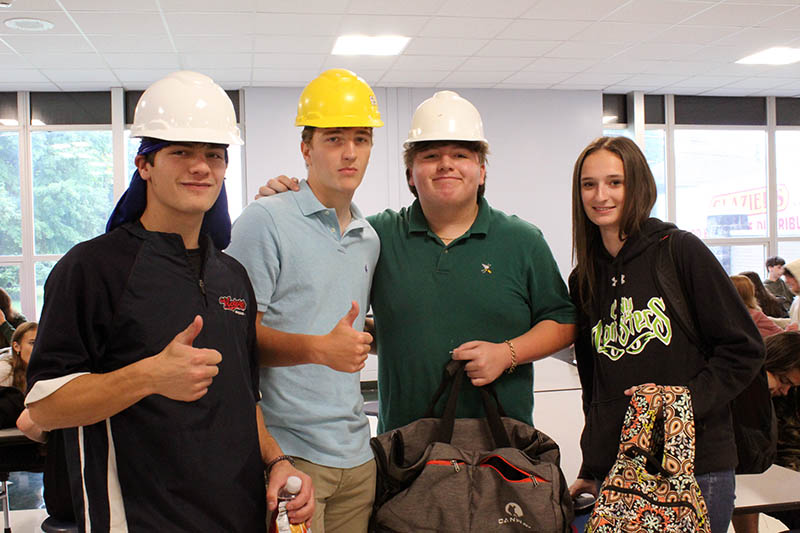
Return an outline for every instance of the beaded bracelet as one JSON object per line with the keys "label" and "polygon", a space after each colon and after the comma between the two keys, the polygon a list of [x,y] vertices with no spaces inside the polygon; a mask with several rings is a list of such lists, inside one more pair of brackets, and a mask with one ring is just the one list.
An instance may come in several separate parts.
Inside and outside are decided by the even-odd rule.
{"label": "beaded bracelet", "polygon": [[511,340],[506,340],[504,341],[510,349],[511,353],[511,366],[505,372],[509,374],[513,373],[517,366],[517,357],[515,348]]}
{"label": "beaded bracelet", "polygon": [[295,461],[291,456],[285,455],[279,455],[267,463],[265,467],[267,475],[269,475],[272,469],[275,464],[281,461],[288,461],[293,466],[295,466]]}

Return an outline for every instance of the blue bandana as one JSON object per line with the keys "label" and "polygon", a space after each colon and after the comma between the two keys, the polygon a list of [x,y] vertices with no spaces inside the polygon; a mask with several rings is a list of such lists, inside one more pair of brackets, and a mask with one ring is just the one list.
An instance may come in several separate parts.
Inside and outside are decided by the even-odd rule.
{"label": "blue bandana", "polygon": [[[137,220],[142,216],[146,206],[146,183],[141,177],[137,169],[134,173],[127,191],[123,194],[109,218],[106,227],[106,233],[127,222]],[[201,232],[209,235],[217,248],[222,251],[229,245],[231,233],[231,222],[228,210],[227,196],[224,181],[223,183],[218,198],[211,208],[204,215]],[[137,155],[143,155],[156,152],[174,143],[155,139],[143,138],[140,145]],[[225,155],[226,164],[228,161],[227,148]]]}

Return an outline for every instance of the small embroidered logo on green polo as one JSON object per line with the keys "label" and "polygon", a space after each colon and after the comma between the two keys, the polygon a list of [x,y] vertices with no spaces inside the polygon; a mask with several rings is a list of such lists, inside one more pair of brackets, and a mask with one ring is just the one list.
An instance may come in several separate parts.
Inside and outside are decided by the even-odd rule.
{"label": "small embroidered logo on green polo", "polygon": [[485,264],[481,263],[482,267],[481,273],[486,274],[492,274],[491,265],[492,264]]}

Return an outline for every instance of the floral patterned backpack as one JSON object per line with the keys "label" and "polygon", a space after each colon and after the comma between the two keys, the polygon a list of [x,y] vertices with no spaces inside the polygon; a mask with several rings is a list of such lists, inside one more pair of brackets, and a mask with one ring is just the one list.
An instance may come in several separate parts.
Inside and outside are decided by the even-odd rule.
{"label": "floral patterned backpack", "polygon": [[710,524],[705,503],[694,475],[694,447],[695,429],[689,388],[678,386],[652,386],[639,387],[633,396],[624,421],[617,459],[602,485],[599,496],[586,528],[586,533],[639,532],[655,533],[692,531],[710,533]]}

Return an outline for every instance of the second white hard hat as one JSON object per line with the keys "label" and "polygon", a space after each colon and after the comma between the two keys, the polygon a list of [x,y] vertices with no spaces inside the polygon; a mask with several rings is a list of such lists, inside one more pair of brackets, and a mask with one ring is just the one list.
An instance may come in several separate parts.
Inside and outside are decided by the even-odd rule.
{"label": "second white hard hat", "polygon": [[154,83],[144,91],[137,104],[131,129],[131,137],[150,137],[167,141],[199,142],[232,145],[244,145],[236,120],[233,104],[223,89],[207,76],[196,72],[188,71],[178,71],[170,74]]}
{"label": "second white hard hat", "polygon": [[439,91],[418,106],[413,116],[410,131],[404,144],[406,148],[410,143],[438,140],[477,141],[489,145],[484,136],[482,119],[476,107],[470,102],[453,91]]}

